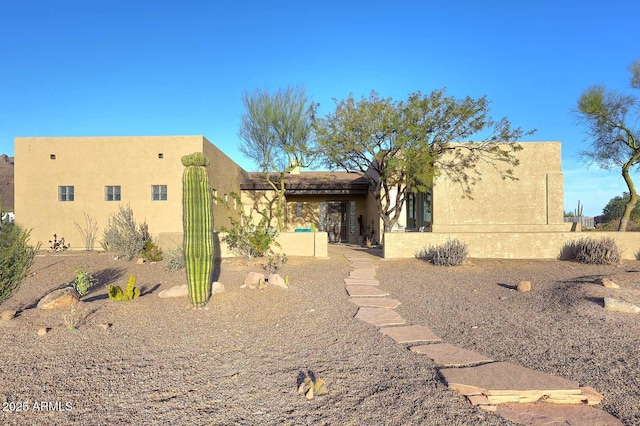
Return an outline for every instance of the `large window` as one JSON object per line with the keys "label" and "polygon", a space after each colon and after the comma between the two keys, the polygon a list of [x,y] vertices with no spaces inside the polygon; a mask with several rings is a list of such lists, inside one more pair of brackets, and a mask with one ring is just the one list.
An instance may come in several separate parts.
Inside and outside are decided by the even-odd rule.
{"label": "large window", "polygon": [[409,193],[406,202],[406,209],[407,229],[424,230],[432,225],[431,200],[431,192],[428,191],[423,193]]}
{"label": "large window", "polygon": [[112,186],[105,186],[105,200],[108,201],[121,201],[121,187],[118,185],[114,185]]}
{"label": "large window", "polygon": [[167,200],[167,185],[152,185],[152,200],[155,201],[163,201]]}
{"label": "large window", "polygon": [[74,186],[59,186],[58,189],[58,200],[61,201],[74,201]]}

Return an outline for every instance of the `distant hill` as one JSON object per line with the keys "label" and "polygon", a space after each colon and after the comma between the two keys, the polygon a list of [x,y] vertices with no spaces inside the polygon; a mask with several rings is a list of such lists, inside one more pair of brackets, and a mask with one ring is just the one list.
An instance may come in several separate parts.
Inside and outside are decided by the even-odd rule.
{"label": "distant hill", "polygon": [[14,157],[10,157],[5,154],[0,154],[0,207],[5,211],[14,211]]}

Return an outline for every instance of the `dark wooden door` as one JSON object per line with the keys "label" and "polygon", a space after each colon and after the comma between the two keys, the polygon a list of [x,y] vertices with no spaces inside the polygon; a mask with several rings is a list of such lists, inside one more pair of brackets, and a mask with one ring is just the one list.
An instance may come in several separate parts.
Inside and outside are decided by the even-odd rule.
{"label": "dark wooden door", "polygon": [[347,208],[347,201],[331,201],[327,203],[327,228],[328,238],[330,243],[348,242],[347,225],[348,227]]}

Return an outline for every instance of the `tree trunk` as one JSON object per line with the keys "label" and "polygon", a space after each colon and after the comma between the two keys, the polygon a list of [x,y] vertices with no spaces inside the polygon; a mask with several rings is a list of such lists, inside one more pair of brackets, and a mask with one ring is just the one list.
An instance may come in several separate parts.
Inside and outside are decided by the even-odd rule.
{"label": "tree trunk", "polygon": [[628,187],[630,196],[630,200],[626,204],[624,212],[622,216],[618,230],[620,232],[626,232],[630,216],[633,209],[640,198],[636,191],[635,186],[629,174],[629,169],[632,164],[632,161],[635,160],[638,155],[637,153],[633,158],[622,167],[622,175]]}

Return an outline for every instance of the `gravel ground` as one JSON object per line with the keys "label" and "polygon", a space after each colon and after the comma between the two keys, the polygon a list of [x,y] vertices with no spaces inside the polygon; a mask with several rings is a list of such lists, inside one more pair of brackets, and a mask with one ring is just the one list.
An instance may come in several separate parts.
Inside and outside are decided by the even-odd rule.
{"label": "gravel ground", "polygon": [[[305,425],[415,424],[438,425],[508,425],[512,423],[492,413],[476,409],[441,383],[436,366],[422,355],[415,354],[378,332],[376,328],[353,318],[358,308],[348,301],[343,282],[350,269],[342,247],[330,247],[330,259],[291,258],[283,271],[291,276],[289,289],[250,290],[239,288],[247,270],[261,271],[260,265],[236,259],[222,262],[219,279],[227,290],[213,297],[207,310],[191,310],[186,299],[159,299],[157,292],[185,282],[184,271],[164,272],[162,263],[141,265],[114,260],[106,253],[61,253],[40,255],[17,293],[0,307],[21,311],[13,321],[0,321],[0,401],[5,409],[0,414],[1,424],[76,424]],[[438,268],[417,260],[386,261],[365,252],[378,264],[381,287],[403,302],[397,310],[409,323],[427,325],[446,341],[500,359],[575,380],[606,394],[602,407],[628,424],[640,424],[640,356],[637,350],[640,317],[603,311],[601,299],[605,292],[617,292],[632,302],[640,286],[635,283],[636,261],[619,267],[586,266],[570,262],[546,262],[474,260],[459,268]],[[71,311],[44,312],[33,308],[41,296],[73,279],[76,267],[88,265],[103,284],[84,297],[78,308],[78,328],[70,332],[64,324]],[[136,274],[144,296],[131,302],[113,302],[106,297],[106,284],[125,285],[129,274]],[[328,394],[308,400],[296,392],[298,376],[310,371],[327,382]],[[623,290],[606,290],[593,282],[605,274],[620,284]],[[508,287],[526,279],[533,282],[533,292],[519,294]],[[40,327],[52,328],[44,337],[36,334]],[[107,331],[99,328],[100,323],[113,324]]]}

